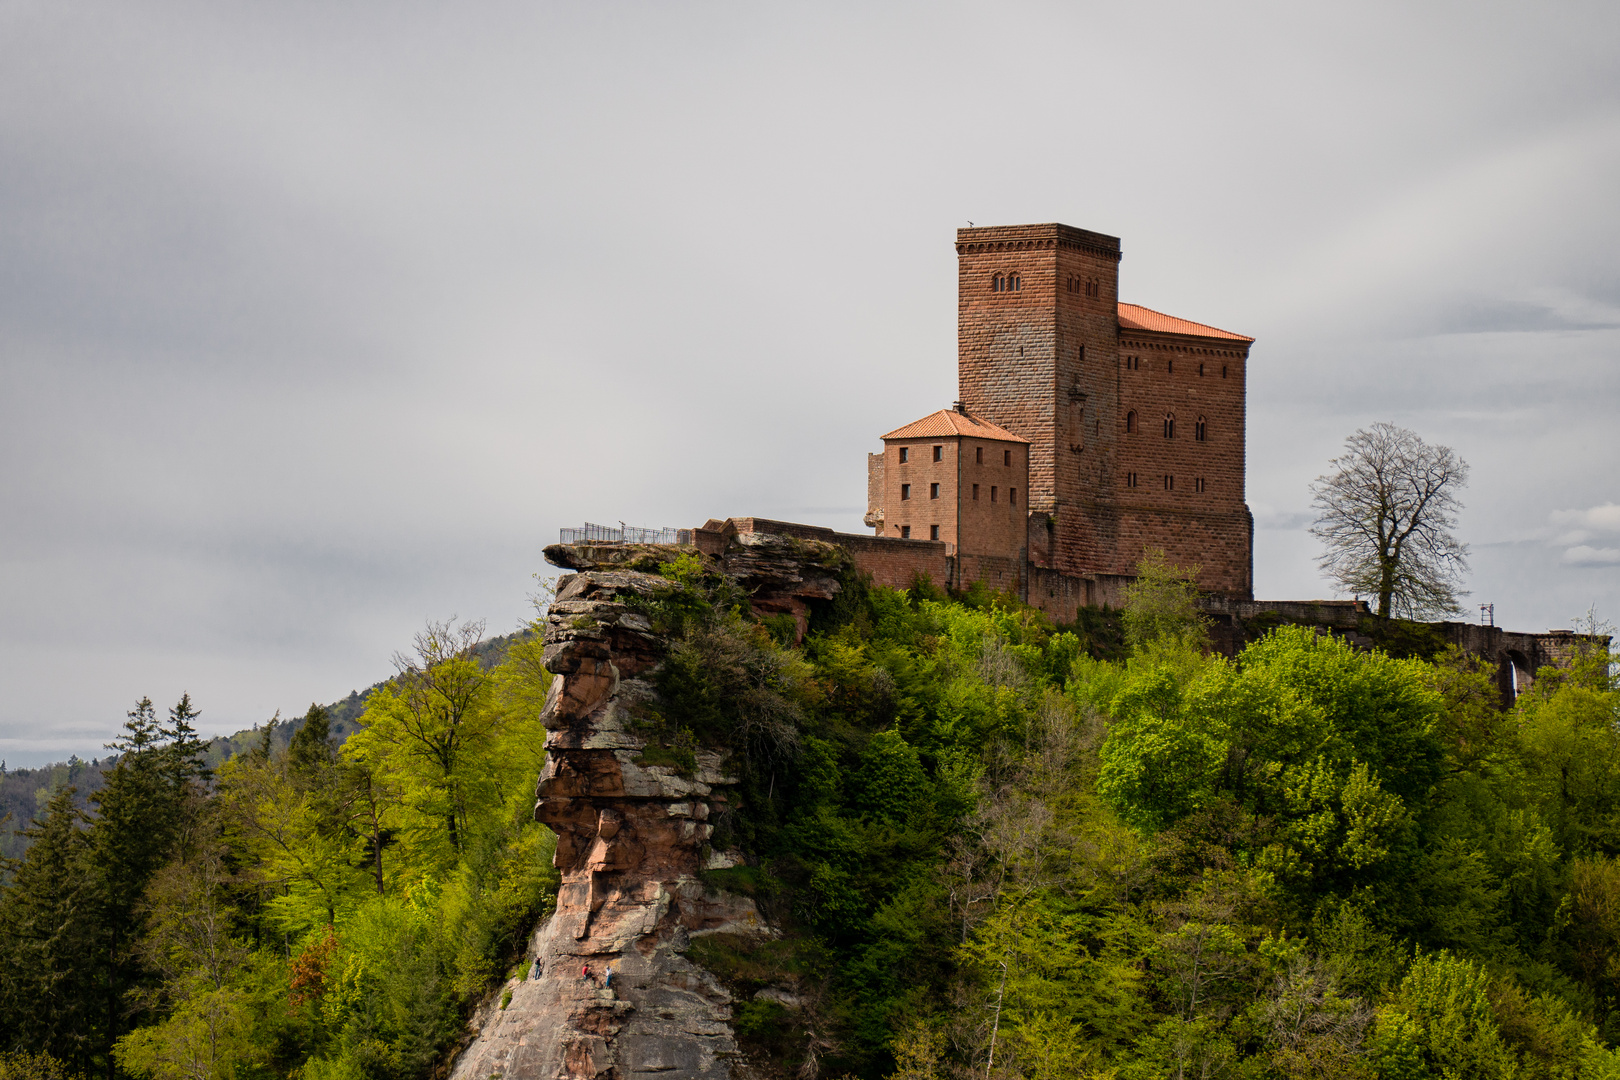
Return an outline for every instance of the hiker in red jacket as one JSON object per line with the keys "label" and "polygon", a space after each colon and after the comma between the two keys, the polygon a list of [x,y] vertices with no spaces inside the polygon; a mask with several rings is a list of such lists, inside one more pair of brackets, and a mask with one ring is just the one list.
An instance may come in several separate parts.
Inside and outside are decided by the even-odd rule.
{"label": "hiker in red jacket", "polygon": [[590,978],[590,971],[589,964],[587,963],[582,966],[581,973],[581,978],[588,981]]}

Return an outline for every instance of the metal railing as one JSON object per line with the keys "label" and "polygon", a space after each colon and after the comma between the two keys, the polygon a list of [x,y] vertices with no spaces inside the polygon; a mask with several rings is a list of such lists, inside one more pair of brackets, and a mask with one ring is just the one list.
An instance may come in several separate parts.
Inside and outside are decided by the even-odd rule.
{"label": "metal railing", "polygon": [[693,543],[693,530],[668,528],[657,529],[628,526],[621,522],[618,527],[604,526],[587,522],[582,528],[560,528],[560,544],[598,543],[627,543],[650,544],[688,545]]}

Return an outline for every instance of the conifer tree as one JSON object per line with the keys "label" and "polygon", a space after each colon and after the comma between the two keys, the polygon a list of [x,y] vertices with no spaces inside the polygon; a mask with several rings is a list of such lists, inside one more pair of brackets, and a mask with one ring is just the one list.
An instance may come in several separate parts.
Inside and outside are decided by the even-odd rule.
{"label": "conifer tree", "polygon": [[98,1036],[103,1023],[91,960],[99,949],[98,890],[89,862],[90,847],[82,816],[74,801],[76,789],[66,786],[54,794],[40,823],[21,832],[32,841],[0,903],[0,1038],[8,1045],[51,1054],[81,1067],[88,1065],[103,1041]]}

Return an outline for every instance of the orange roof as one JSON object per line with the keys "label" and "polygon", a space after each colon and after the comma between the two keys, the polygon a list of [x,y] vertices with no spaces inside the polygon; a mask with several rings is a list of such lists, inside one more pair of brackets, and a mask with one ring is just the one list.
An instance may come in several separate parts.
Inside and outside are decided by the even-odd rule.
{"label": "orange roof", "polygon": [[1253,338],[1171,316],[1134,304],[1118,303],[1118,321],[1122,328],[1129,329],[1249,342],[1254,342]]}
{"label": "orange roof", "polygon": [[883,440],[898,439],[966,436],[991,440],[1024,443],[1030,442],[996,425],[954,410],[944,409],[881,436]]}

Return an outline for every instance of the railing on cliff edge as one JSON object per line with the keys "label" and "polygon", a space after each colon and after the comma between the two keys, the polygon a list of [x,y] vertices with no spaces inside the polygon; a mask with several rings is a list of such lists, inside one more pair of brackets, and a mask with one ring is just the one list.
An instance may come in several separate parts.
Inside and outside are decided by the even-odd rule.
{"label": "railing on cliff edge", "polygon": [[560,528],[560,544],[598,543],[613,544],[621,543],[690,545],[694,543],[693,530],[687,529],[663,528],[659,529],[628,526],[621,522],[619,527],[604,526],[586,522],[582,528]]}

